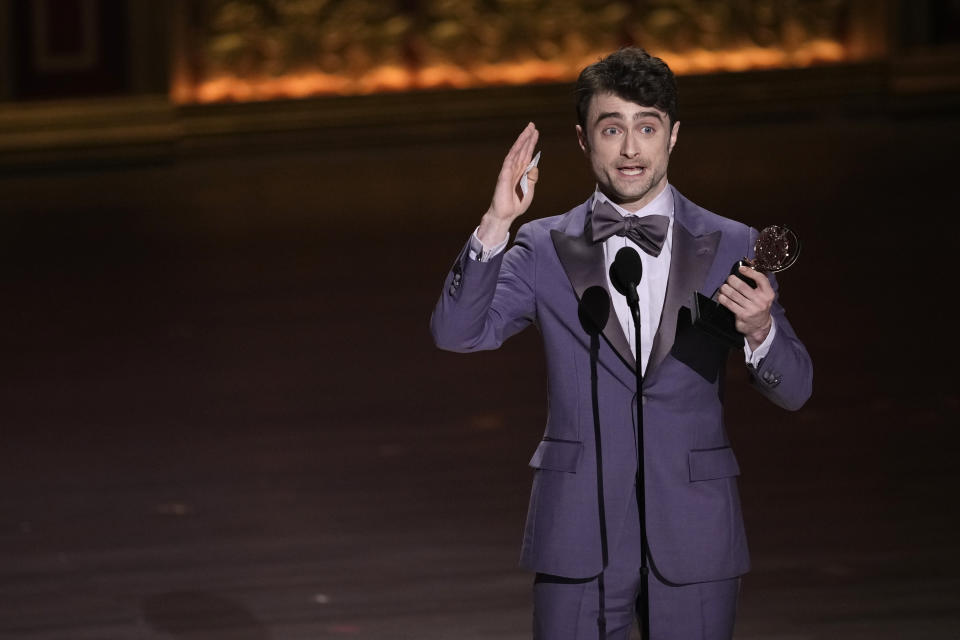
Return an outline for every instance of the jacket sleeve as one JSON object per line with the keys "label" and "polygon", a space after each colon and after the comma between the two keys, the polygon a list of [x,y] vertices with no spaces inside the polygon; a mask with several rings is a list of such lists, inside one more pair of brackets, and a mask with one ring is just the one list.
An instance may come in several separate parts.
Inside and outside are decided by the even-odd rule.
{"label": "jacket sleeve", "polygon": [[505,340],[535,321],[535,256],[530,225],[523,225],[518,232],[512,247],[485,263],[471,259],[468,254],[469,242],[464,246],[446,277],[440,297],[434,309],[430,323],[431,332],[435,343],[441,349],[463,352],[498,348]]}
{"label": "jacket sleeve", "polygon": [[[793,411],[801,408],[811,395],[813,374],[811,358],[786,317],[785,312],[779,301],[779,288],[775,275],[769,274],[770,281],[776,294],[771,310],[776,327],[776,333],[768,352],[756,367],[747,364],[753,385],[767,398],[782,408]],[[750,229],[750,247],[756,242],[758,233],[756,229]]]}
{"label": "jacket sleeve", "polygon": [[781,306],[775,301],[772,311],[777,327],[777,331],[769,351],[756,368],[748,365],[753,385],[766,397],[782,408],[793,411],[801,408],[812,394],[813,372],[811,359],[806,349],[797,337]]}

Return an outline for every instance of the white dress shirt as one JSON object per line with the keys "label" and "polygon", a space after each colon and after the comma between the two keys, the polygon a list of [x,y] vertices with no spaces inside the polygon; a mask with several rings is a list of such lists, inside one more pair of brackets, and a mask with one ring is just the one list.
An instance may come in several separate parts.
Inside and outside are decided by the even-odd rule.
{"label": "white dress shirt", "polygon": [[[654,258],[625,236],[612,235],[603,242],[605,266],[604,271],[614,310],[633,353],[645,372],[652,348],[653,340],[659,326],[664,304],[672,250],[672,236],[674,211],[673,192],[668,186],[649,203],[635,212],[629,212],[612,202],[600,190],[596,190],[589,205],[591,211],[601,202],[608,201],[623,217],[632,216],[643,217],[656,214],[666,216],[670,220],[666,236],[660,255]],[[625,296],[618,294],[610,279],[610,268],[619,250],[628,245],[638,252],[643,266],[642,276],[637,288],[640,316],[640,353],[637,357],[636,334],[633,317]]]}
{"label": "white dress shirt", "polygon": [[[614,310],[635,357],[637,352],[633,317],[625,297],[618,294],[610,281],[609,271],[617,252],[626,245],[638,250],[643,266],[642,277],[637,289],[638,293],[641,325],[641,344],[639,360],[645,373],[654,340],[660,321],[664,304],[672,250],[674,215],[674,204],[673,191],[669,184],[651,202],[635,212],[629,212],[611,201],[597,189],[588,204],[591,212],[598,202],[607,201],[623,216],[663,215],[670,219],[665,241],[659,256],[653,257],[642,250],[631,240],[623,236],[614,235],[604,241],[605,274]],[[470,259],[486,262],[504,250],[508,242],[508,237],[492,248],[485,248],[474,230],[468,252]],[[756,366],[767,355],[777,327],[773,321],[770,331],[763,343],[754,351],[744,341],[744,355],[747,363]]]}

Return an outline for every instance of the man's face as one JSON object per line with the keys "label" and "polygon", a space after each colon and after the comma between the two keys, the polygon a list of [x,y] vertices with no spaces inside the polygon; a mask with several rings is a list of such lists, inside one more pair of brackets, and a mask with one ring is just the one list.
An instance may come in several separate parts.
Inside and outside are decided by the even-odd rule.
{"label": "man's face", "polygon": [[669,156],[676,142],[679,122],[670,127],[668,115],[657,108],[640,105],[610,93],[595,94],[589,104],[585,129],[578,125],[576,129],[580,145],[590,162],[600,190],[614,202],[630,211],[635,211],[644,206],[660,193],[666,184]]}

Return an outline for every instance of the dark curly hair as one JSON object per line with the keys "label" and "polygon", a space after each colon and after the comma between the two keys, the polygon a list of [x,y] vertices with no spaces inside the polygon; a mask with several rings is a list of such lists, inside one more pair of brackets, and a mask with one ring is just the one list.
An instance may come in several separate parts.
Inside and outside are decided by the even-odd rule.
{"label": "dark curly hair", "polygon": [[584,68],[578,78],[575,88],[577,116],[580,126],[585,129],[590,99],[597,93],[610,93],[641,105],[659,109],[668,115],[671,126],[677,121],[677,92],[674,74],[664,61],[637,47],[625,47]]}

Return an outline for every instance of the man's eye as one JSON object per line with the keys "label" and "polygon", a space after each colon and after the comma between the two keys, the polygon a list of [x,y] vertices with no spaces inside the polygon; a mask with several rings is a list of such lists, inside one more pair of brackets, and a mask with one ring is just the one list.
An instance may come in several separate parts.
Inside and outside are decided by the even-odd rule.
{"label": "man's eye", "polygon": [[655,131],[653,127],[651,126],[644,126],[641,128],[641,132],[648,135],[652,135]]}
{"label": "man's eye", "polygon": [[603,135],[616,135],[619,131],[619,129],[615,127],[607,127],[602,130]]}

